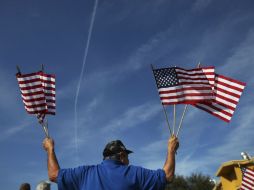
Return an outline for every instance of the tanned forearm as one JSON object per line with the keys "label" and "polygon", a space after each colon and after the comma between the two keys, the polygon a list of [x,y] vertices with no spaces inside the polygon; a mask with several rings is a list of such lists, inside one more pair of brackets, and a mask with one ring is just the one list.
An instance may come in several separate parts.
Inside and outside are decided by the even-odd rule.
{"label": "tanned forearm", "polygon": [[54,149],[50,150],[48,150],[48,159],[47,161],[48,165],[47,163],[48,167],[48,174],[49,178],[52,182],[56,182],[57,181],[58,173],[60,169],[56,156],[55,151],[54,153]]}
{"label": "tanned forearm", "polygon": [[175,155],[177,150],[179,146],[179,144],[178,139],[174,136],[169,139],[168,146],[167,156],[163,169],[165,171],[166,177],[167,182],[172,182],[173,178],[174,180],[175,170]]}
{"label": "tanned forearm", "polygon": [[167,156],[163,169],[165,171],[166,177],[167,182],[172,182],[173,178],[174,178],[175,168],[175,153],[169,152],[168,151]]}
{"label": "tanned forearm", "polygon": [[58,163],[56,155],[54,149],[54,140],[50,138],[45,138],[43,142],[43,146],[47,153],[47,162],[48,170],[48,174],[50,181],[55,182],[57,181],[58,173],[60,168]]}

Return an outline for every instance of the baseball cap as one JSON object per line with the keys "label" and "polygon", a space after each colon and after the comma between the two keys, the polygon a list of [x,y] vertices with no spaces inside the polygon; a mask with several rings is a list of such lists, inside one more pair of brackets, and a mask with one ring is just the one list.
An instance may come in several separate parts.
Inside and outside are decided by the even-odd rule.
{"label": "baseball cap", "polygon": [[111,156],[124,151],[125,152],[128,154],[133,153],[133,151],[126,149],[126,148],[123,143],[119,140],[115,140],[110,142],[105,146],[103,153],[103,156],[106,157]]}

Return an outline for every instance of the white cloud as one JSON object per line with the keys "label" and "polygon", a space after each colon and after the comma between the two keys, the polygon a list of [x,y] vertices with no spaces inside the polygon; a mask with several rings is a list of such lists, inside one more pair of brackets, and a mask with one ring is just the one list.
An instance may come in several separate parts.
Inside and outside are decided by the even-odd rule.
{"label": "white cloud", "polygon": [[246,37],[246,38],[239,46],[234,49],[234,52],[232,56],[227,59],[226,63],[222,66],[218,68],[218,72],[221,73],[227,73],[227,75],[232,76],[241,76],[241,78],[245,78],[249,80],[245,82],[251,82],[253,85],[254,81],[254,77],[252,73],[247,71],[251,71],[254,70],[254,63],[253,65],[254,59],[254,29],[251,29]]}
{"label": "white cloud", "polygon": [[128,128],[137,126],[139,124],[147,121],[154,117],[160,110],[161,112],[161,106],[157,104],[147,103],[145,103],[145,104],[134,107],[131,108],[124,113],[117,119],[115,119],[109,122],[109,124],[107,124],[103,130],[106,131],[112,131],[112,132],[124,130]]}
{"label": "white cloud", "polygon": [[192,10],[195,11],[200,11],[204,10],[208,5],[209,7],[209,5],[211,2],[211,0],[196,0],[194,4],[193,5]]}
{"label": "white cloud", "polygon": [[0,141],[3,141],[12,137],[16,135],[21,131],[25,129],[24,128],[29,126],[30,127],[33,123],[30,119],[28,120],[26,119],[18,123],[14,126],[8,126],[5,130],[2,128],[0,139]]}

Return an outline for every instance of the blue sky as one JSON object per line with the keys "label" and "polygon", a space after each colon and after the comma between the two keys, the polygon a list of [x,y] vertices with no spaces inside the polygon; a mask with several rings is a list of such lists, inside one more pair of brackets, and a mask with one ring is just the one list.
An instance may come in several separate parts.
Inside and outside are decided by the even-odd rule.
{"label": "blue sky", "polygon": [[[42,147],[44,134],[35,117],[26,113],[23,106],[15,77],[16,65],[20,66],[22,73],[36,72],[44,64],[46,72],[56,74],[57,104],[57,115],[48,117],[50,134],[55,140],[57,157],[62,168],[73,167],[83,164],[96,164],[101,162],[103,149],[108,140],[121,139],[129,149],[135,152],[129,156],[131,164],[143,166],[152,169],[162,168],[165,160],[169,133],[150,66],[152,63],[155,68],[177,66],[189,69],[196,67],[199,61],[204,66],[215,66],[217,73],[248,83],[230,124],[228,124],[196,108],[189,107],[179,136],[180,146],[177,156],[176,174],[189,175],[194,172],[201,172],[214,178],[217,170],[221,163],[230,160],[241,159],[240,152],[247,151],[250,155],[254,155],[253,105],[254,65],[254,2],[250,0],[218,0],[151,0],[141,1],[120,0],[116,1],[106,0],[99,0],[86,62],[78,96],[77,123],[75,121],[75,98],[83,61],[84,53],[94,5],[93,0],[61,1],[38,0],[14,1],[1,0],[0,5],[0,112],[1,129],[0,144],[0,182],[2,189],[17,189],[22,182],[30,182],[33,190],[39,181],[47,178],[46,155]],[[184,106],[178,104],[177,109],[178,122]],[[172,107],[168,107],[169,119],[172,124]],[[52,189],[57,189],[56,185],[52,185]]]}

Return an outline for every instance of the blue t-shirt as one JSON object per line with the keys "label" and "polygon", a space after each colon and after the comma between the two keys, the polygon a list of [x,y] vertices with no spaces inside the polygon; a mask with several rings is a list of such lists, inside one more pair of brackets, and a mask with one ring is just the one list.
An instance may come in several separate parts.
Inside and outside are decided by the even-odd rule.
{"label": "blue t-shirt", "polygon": [[114,160],[105,160],[100,164],[92,166],[81,166],[76,168],[70,169],[61,169],[58,174],[57,182],[59,190],[161,190],[165,189],[166,183],[166,178],[164,170],[160,169],[156,170],[151,170],[140,167],[129,165],[125,165],[118,161]]}

